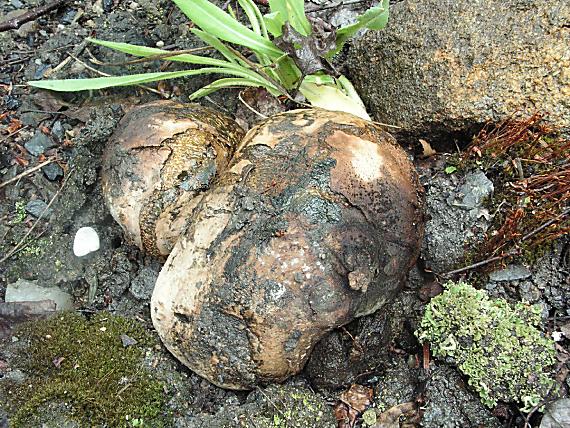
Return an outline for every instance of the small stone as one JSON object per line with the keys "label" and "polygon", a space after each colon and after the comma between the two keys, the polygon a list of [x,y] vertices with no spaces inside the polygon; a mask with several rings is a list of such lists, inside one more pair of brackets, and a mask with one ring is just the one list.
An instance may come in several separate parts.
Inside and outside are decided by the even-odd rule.
{"label": "small stone", "polygon": [[46,64],[41,64],[43,65],[38,66],[35,72],[34,73],[34,79],[39,80],[43,78],[45,73],[52,68],[50,66]]}
{"label": "small stone", "polygon": [[531,276],[532,274],[529,269],[524,266],[520,265],[510,265],[505,268],[498,271],[494,271],[489,275],[489,279],[494,282],[507,281],[511,281],[525,279]]}
{"label": "small stone", "polygon": [[21,104],[21,101],[17,98],[13,96],[6,96],[2,98],[5,108],[9,110],[14,110],[18,108]]}
{"label": "small stone", "polygon": [[68,9],[63,15],[60,21],[63,24],[71,24],[73,21],[77,13],[77,11],[73,9]]}
{"label": "small stone", "polygon": [[111,12],[114,7],[114,0],[103,0],[102,4],[103,6],[103,10],[107,13]]}
{"label": "small stone", "polygon": [[65,129],[64,129],[61,121],[56,121],[52,127],[51,132],[51,133],[57,140],[61,142],[65,137]]}
{"label": "small stone", "polygon": [[21,383],[28,377],[22,371],[18,369],[8,371],[4,376],[3,379],[7,381],[10,381],[16,383]]}
{"label": "small stone", "polygon": [[42,168],[42,171],[46,176],[49,180],[53,181],[62,176],[64,172],[62,168],[57,163],[53,162]]}
{"label": "small stone", "polygon": [[465,183],[460,187],[452,200],[447,201],[450,205],[459,207],[468,210],[480,207],[485,199],[491,196],[494,190],[494,185],[481,170],[465,175]]}
{"label": "small stone", "polygon": [[36,28],[36,23],[33,21],[22,24],[16,31],[19,37],[25,38],[30,34],[34,32]]}
{"label": "small stone", "polygon": [[38,156],[42,154],[48,149],[55,146],[54,145],[50,138],[46,135],[38,131],[31,139],[24,144],[24,146],[29,153],[35,156]]}
{"label": "small stone", "polygon": [[99,237],[96,231],[91,227],[81,227],[77,232],[75,236],[73,246],[73,250],[74,254],[78,257],[82,257],[86,255],[96,251],[100,249],[100,244]]}
{"label": "small stone", "polygon": [[156,42],[156,47],[160,48],[164,47],[165,44],[164,41],[161,40],[161,41]]}
{"label": "small stone", "polygon": [[13,7],[17,9],[19,9],[23,7],[25,5],[19,0],[11,0],[10,2]]}
{"label": "small stone", "polygon": [[42,60],[40,58],[36,58],[34,61],[35,64],[38,65],[42,65]]}
{"label": "small stone", "polygon": [[245,210],[249,211],[253,211],[255,208],[255,203],[253,198],[249,197],[245,197],[242,202],[242,205]]}
{"label": "small stone", "polygon": [[138,343],[136,340],[125,334],[122,334],[120,337],[124,348],[135,345]]}
{"label": "small stone", "polygon": [[32,215],[37,218],[40,218],[40,216],[45,219],[52,213],[52,211],[43,200],[31,200],[26,204],[25,208],[26,212]]}
{"label": "small stone", "polygon": [[104,9],[102,4],[102,0],[97,0],[93,3],[92,10],[95,14],[100,15],[104,12]]}
{"label": "small stone", "polygon": [[129,8],[132,10],[135,10],[139,8],[139,4],[138,3],[133,1],[129,4]]}
{"label": "small stone", "polygon": [[85,26],[89,28],[95,28],[96,26],[96,25],[95,21],[91,20],[89,20],[85,22]]}

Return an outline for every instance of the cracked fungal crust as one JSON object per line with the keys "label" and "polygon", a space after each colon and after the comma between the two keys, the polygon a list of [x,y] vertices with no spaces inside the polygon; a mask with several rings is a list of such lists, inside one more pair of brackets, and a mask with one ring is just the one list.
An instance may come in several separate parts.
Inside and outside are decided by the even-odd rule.
{"label": "cracked fungal crust", "polygon": [[249,131],[217,185],[204,195],[191,215],[188,227],[174,248],[158,278],[151,304],[153,322],[163,341],[173,354],[191,369],[219,386],[234,389],[249,389],[260,383],[281,381],[301,370],[314,346],[326,332],[382,307],[399,289],[402,279],[417,257],[423,233],[422,190],[411,162],[392,137],[377,126],[349,114],[314,109],[295,111],[276,115]]}
{"label": "cracked fungal crust", "polygon": [[196,105],[160,101],[136,107],[125,115],[108,144],[104,155],[102,178],[105,200],[114,218],[123,228],[128,239],[140,248],[156,256],[165,256],[169,254],[198,198],[209,186],[226,166],[243,134],[242,130],[235,122],[215,111]]}

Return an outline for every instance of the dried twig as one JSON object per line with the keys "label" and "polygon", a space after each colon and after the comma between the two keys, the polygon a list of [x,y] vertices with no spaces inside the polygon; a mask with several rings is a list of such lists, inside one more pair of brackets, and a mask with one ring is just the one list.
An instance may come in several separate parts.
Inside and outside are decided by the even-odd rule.
{"label": "dried twig", "polygon": [[28,175],[29,175],[45,166],[57,160],[53,158],[45,161],[35,166],[30,168],[23,172],[8,180],[1,183],[0,184],[0,189],[11,183],[16,181]]}
{"label": "dried twig", "polygon": [[507,257],[513,256],[518,254],[518,250],[513,250],[509,252],[499,256],[492,257],[482,261],[454,270],[442,274],[442,277],[447,277],[486,265],[493,262],[501,260]]}
{"label": "dried twig", "polygon": [[245,101],[242,97],[241,92],[239,93],[238,94],[238,98],[246,108],[255,114],[263,119],[267,119],[269,117],[261,113],[256,110]]}
{"label": "dried twig", "polygon": [[22,25],[27,22],[32,21],[45,14],[49,12],[58,8],[68,2],[68,0],[56,0],[52,2],[42,6],[40,6],[20,15],[6,21],[0,23],[0,33],[8,30],[17,29]]}
{"label": "dried twig", "polygon": [[[486,265],[493,262],[501,260],[505,258],[517,255],[521,252],[517,248],[506,253],[499,256],[492,257],[482,261],[466,266],[465,267],[447,272],[442,275],[443,277],[447,277],[473,269]],[[565,216],[570,213],[570,208],[568,208],[556,217],[544,223],[532,231],[528,233],[520,239],[521,243],[528,239],[534,235]]]}

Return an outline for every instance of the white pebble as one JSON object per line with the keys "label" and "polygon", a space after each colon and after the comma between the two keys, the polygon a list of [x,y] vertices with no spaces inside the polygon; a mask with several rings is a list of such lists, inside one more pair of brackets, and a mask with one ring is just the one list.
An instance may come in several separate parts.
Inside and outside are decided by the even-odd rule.
{"label": "white pebble", "polygon": [[161,41],[156,42],[156,47],[160,48],[164,47],[165,44],[164,41],[161,40]]}
{"label": "white pebble", "polygon": [[100,242],[99,237],[96,231],[91,227],[81,227],[76,233],[73,245],[73,251],[76,257],[80,257],[84,256],[92,252],[99,250],[100,246]]}

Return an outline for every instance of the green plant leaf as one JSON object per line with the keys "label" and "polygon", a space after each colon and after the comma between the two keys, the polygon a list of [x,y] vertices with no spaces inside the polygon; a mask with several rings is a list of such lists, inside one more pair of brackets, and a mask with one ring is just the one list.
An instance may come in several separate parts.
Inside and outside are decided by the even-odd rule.
{"label": "green plant leaf", "polygon": [[190,31],[203,41],[209,45],[214,48],[219,52],[227,59],[234,64],[238,64],[242,66],[246,66],[235,53],[234,53],[217,38],[208,33],[198,29],[194,28]]}
{"label": "green plant leaf", "polygon": [[[254,71],[249,69],[247,64],[242,62],[240,58],[215,37],[207,34],[201,30],[193,29],[198,37],[202,36],[204,41],[217,49],[228,58],[234,58],[232,62],[206,57],[188,54],[182,54],[164,58],[169,60],[190,63],[200,65],[211,65],[221,67],[215,71],[210,71],[205,74],[218,72],[228,74],[232,74],[249,78],[258,81],[260,86],[266,87],[269,90],[276,87]],[[122,43],[113,42],[94,39],[87,39],[91,42],[128,54],[145,57],[159,55],[165,55],[170,52],[160,49]]]}
{"label": "green plant leaf", "polygon": [[288,21],[295,30],[304,36],[310,35],[312,31],[311,25],[306,17],[304,9],[304,0],[269,0],[271,12],[280,12],[285,22]]}
{"label": "green plant leaf", "polygon": [[447,166],[444,171],[445,171],[446,174],[451,174],[457,171],[457,168],[454,166]]}
{"label": "green plant leaf", "polygon": [[226,68],[215,68],[212,67],[193,70],[187,70],[171,72],[160,72],[139,74],[123,76],[116,76],[82,79],[47,80],[39,81],[31,81],[27,83],[34,87],[56,91],[72,92],[77,91],[102,89],[111,87],[135,85],[147,83],[162,80],[188,76],[206,74],[221,74],[234,75],[257,83],[258,86],[262,86],[275,91],[275,86],[255,73],[248,70],[238,70]]}
{"label": "green plant leaf", "polygon": [[384,28],[387,24],[389,16],[389,0],[382,0],[382,4],[371,8],[357,18],[357,22],[355,23],[339,29],[336,34],[336,48],[326,55],[330,58],[340,51],[345,43],[361,29],[365,28],[373,30],[379,30]]}
{"label": "green plant leaf", "polygon": [[267,14],[263,17],[267,30],[275,37],[280,37],[282,34],[282,28],[285,22],[285,20],[281,12],[274,12]]}
{"label": "green plant leaf", "polygon": [[[90,38],[87,38],[88,41],[98,45],[110,48],[114,50],[136,56],[143,57],[162,55],[168,55],[169,51],[156,48],[148,47],[117,42],[108,41]],[[231,64],[222,60],[190,54],[180,54],[163,58],[170,61],[190,63],[198,65],[228,66]]]}
{"label": "green plant leaf", "polygon": [[248,47],[257,53],[261,53],[273,57],[280,56],[284,53],[275,46],[272,42],[244,26],[221,9],[211,3],[207,0],[173,0],[186,16],[204,31],[225,41]]}
{"label": "green plant leaf", "polygon": [[[194,100],[203,97],[220,89],[224,88],[241,86],[246,87],[259,87],[260,85],[256,82],[252,81],[248,79],[238,78],[222,78],[211,83],[196,91],[190,95],[190,100]],[[273,95],[280,95],[277,93]]]}
{"label": "green plant leaf", "polygon": [[238,2],[245,13],[251,25],[254,32],[259,35],[263,35],[261,30],[261,26],[258,15],[255,9],[257,9],[256,5],[250,0],[238,0]]}
{"label": "green plant leaf", "polygon": [[34,87],[56,91],[66,91],[70,92],[88,90],[102,89],[111,87],[135,85],[173,78],[191,75],[206,74],[209,69],[211,74],[212,69],[203,68],[203,69],[172,72],[160,72],[139,74],[123,76],[116,76],[82,79],[47,80],[39,81],[29,81],[28,84]]}
{"label": "green plant leaf", "polygon": [[311,105],[329,110],[346,112],[358,116],[367,120],[371,120],[368,114],[362,104],[342,92],[342,90],[335,86],[326,85],[319,85],[311,82],[305,78],[298,89],[305,97],[309,101]]}

